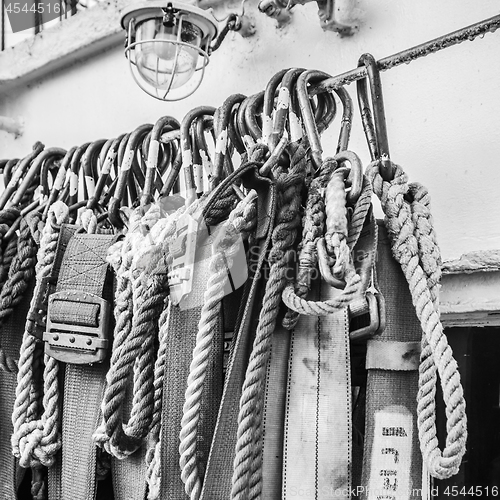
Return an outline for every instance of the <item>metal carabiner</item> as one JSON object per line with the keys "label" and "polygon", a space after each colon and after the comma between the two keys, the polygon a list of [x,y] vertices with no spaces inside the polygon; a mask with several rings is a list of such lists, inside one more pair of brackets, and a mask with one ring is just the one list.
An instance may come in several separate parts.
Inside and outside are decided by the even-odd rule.
{"label": "metal carabiner", "polygon": [[[376,60],[371,54],[363,54],[359,59],[358,66],[366,66],[368,77],[357,81],[357,93],[363,126],[371,154],[372,160],[380,160],[380,174],[384,180],[389,181],[394,178],[395,167],[390,160],[389,148],[381,81],[380,74]],[[368,98],[367,83],[367,79],[370,84],[370,90],[373,112],[373,119]]]}
{"label": "metal carabiner", "polygon": [[180,137],[182,161],[182,168],[184,180],[185,196],[186,204],[190,203],[196,199],[196,186],[195,175],[193,167],[193,159],[190,135],[190,130],[192,123],[199,117],[207,115],[212,117],[217,109],[211,106],[200,106],[187,113],[181,123],[180,132]]}
{"label": "metal carabiner", "polygon": [[174,118],[170,116],[166,116],[158,119],[151,131],[149,138],[147,152],[148,150],[147,165],[144,186],[140,201],[141,206],[145,206],[151,203],[154,198],[153,193],[156,177],[161,144],[160,142],[160,138],[163,133],[178,129],[180,129],[180,123]]}
{"label": "metal carabiner", "polygon": [[[226,158],[228,144],[230,140],[230,131],[232,118],[234,113],[235,107],[241,104],[247,97],[242,94],[233,94],[226,99],[214,115],[214,130],[216,138],[215,152],[214,157],[212,174],[210,180],[210,188],[213,189],[219,184],[222,178],[225,156]],[[235,143],[235,146],[238,150],[238,146]],[[233,138],[232,142],[235,142]]]}
{"label": "metal carabiner", "polygon": [[290,69],[283,69],[276,73],[269,81],[265,88],[264,95],[262,118],[262,137],[263,143],[267,145],[269,144],[269,140],[273,130],[273,115],[276,92],[284,76]]}
{"label": "metal carabiner", "polygon": [[[315,172],[322,168],[322,154],[323,150],[320,138],[320,126],[323,132],[334,118],[336,113],[336,105],[334,100],[325,116],[317,109],[313,111],[311,99],[308,94],[308,85],[312,83],[316,83],[330,77],[327,73],[314,70],[309,70],[301,74],[297,80],[297,93],[303,125],[311,150],[311,157]],[[324,116],[324,119],[317,120],[317,111],[320,116]]]}
{"label": "metal carabiner", "polygon": [[250,133],[254,140],[254,141],[258,142],[262,140],[262,125],[259,125],[257,118],[258,114],[262,115],[262,111],[264,99],[264,91],[262,91],[249,97],[248,100],[244,115],[247,127],[247,129]]}
{"label": "metal carabiner", "polygon": [[[30,168],[25,177],[25,173],[31,163],[44,149],[44,145],[40,142],[36,142],[33,147],[32,151],[18,163],[7,185],[0,195],[0,210],[4,208],[14,192],[16,193],[11,204],[15,206],[20,201],[34,178],[39,173]],[[18,188],[18,184],[24,177],[24,180]]]}
{"label": "metal carabiner", "polygon": [[292,90],[299,76],[306,70],[303,68],[292,68],[285,73],[279,86],[278,95],[275,110],[272,131],[269,137],[268,144],[271,154],[280,142],[285,132],[285,127],[289,112],[290,107]]}
{"label": "metal carabiner", "polygon": [[[142,141],[145,135],[149,133],[154,126],[151,124],[145,124],[136,128],[129,136],[126,144],[126,148],[123,154],[123,158],[120,164],[120,169],[117,177],[117,181],[114,193],[109,202],[108,215],[110,222],[116,227],[120,229],[123,227],[123,222],[119,216],[119,212],[128,184],[130,171],[136,155],[137,147]],[[122,145],[120,144],[119,153]]]}
{"label": "metal carabiner", "polygon": [[332,158],[340,165],[344,162],[348,162],[352,166],[348,170],[348,175],[345,180],[347,185],[350,189],[346,195],[347,202],[352,206],[354,206],[359,198],[362,190],[363,180],[362,164],[360,159],[354,152],[348,151],[341,151]]}

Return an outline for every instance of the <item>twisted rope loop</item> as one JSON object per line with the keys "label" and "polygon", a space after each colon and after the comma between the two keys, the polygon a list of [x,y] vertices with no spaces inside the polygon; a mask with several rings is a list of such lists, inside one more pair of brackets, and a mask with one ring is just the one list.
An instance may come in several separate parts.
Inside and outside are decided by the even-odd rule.
{"label": "twisted rope loop", "polygon": [[[60,428],[59,387],[58,375],[59,371],[58,361],[46,355],[43,373],[43,399],[40,384],[42,364],[43,347],[30,332],[33,326],[28,320],[24,333],[20,352],[19,369],[17,377],[16,398],[14,405],[12,419],[14,430],[11,440],[13,452],[22,467],[33,467],[38,468],[42,465],[49,467],[54,463],[55,455],[61,446]],[[36,275],[37,281],[29,312],[34,312],[37,306],[37,295],[41,293],[42,279],[50,275],[54,263],[57,243],[62,223],[68,219],[68,208],[63,202],[56,202],[49,210],[47,222],[44,227],[40,241],[40,248],[37,255]]]}
{"label": "twisted rope loop", "polygon": [[271,336],[274,330],[281,300],[281,294],[286,284],[286,276],[292,249],[300,224],[301,191],[304,184],[307,167],[305,148],[298,144],[289,144],[291,163],[288,173],[280,168],[275,172],[278,196],[278,206],[275,226],[272,233],[272,244],[268,259],[270,266],[269,278],[266,285],[255,338],[246,373],[240,401],[236,450],[232,483],[231,499],[238,500],[259,498],[261,490],[262,458],[262,412],[267,364],[270,356]]}
{"label": "twisted rope loop", "polygon": [[[143,268],[141,262],[151,258],[150,254],[155,244],[149,232],[159,219],[159,207],[153,205],[143,217],[139,208],[131,216],[129,230],[124,239],[111,247],[108,256],[108,260],[115,270],[117,277],[117,290],[115,296],[115,331],[110,366],[106,376],[106,386],[102,403],[103,422],[94,435],[95,441],[109,453],[117,458],[123,459],[138,449],[149,431],[152,418],[153,404],[154,346],[159,315],[164,302],[163,286],[158,276],[151,273],[150,265]],[[132,408],[128,423],[123,423],[123,409],[129,377],[133,370],[133,395]]]}
{"label": "twisted rope loop", "polygon": [[[414,183],[409,184],[407,176],[399,165],[395,165],[395,177],[391,182],[384,181],[380,175],[378,162],[373,162],[367,169],[367,175],[373,185],[373,190],[380,199],[385,216],[385,222],[391,242],[392,253],[401,266],[409,286],[413,303],[423,331],[421,361],[419,369],[419,390],[417,396],[417,411],[420,445],[424,459],[430,474],[439,479],[445,479],[457,473],[466,448],[467,432],[465,402],[457,365],[440,321],[438,293],[441,261],[439,250],[430,212],[430,200],[427,191],[422,185]],[[445,448],[441,452],[437,437],[435,400],[438,373],[446,409],[447,431]]]}
{"label": "twisted rope loop", "polygon": [[257,194],[254,190],[250,192],[231,213],[228,219],[217,231],[217,235],[213,245],[213,255],[209,265],[211,273],[204,296],[204,302],[198,327],[197,337],[186,388],[181,426],[179,451],[180,455],[181,478],[185,484],[185,491],[191,500],[196,500],[200,498],[202,484],[196,452],[198,428],[203,387],[207,372],[211,347],[221,305],[225,292],[225,288],[229,280],[228,271],[232,267],[234,257],[242,248],[241,235],[246,236],[255,228],[257,220],[256,202]]}

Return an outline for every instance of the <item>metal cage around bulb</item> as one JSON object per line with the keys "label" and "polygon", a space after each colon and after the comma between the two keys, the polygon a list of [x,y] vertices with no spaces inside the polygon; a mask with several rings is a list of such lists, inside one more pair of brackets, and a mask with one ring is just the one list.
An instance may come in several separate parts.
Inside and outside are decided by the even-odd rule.
{"label": "metal cage around bulb", "polygon": [[124,10],[121,21],[122,27],[128,31],[125,52],[134,79],[141,89],[153,97],[165,101],[173,101],[185,98],[192,94],[201,84],[209,58],[210,44],[218,32],[215,20],[210,14],[195,6],[182,2],[165,2],[165,0],[150,0],[133,5]]}

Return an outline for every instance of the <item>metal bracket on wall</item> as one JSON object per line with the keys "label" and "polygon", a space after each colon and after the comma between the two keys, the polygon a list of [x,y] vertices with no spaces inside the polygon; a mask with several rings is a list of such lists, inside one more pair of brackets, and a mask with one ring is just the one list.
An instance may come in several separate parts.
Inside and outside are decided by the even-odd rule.
{"label": "metal bracket on wall", "polygon": [[354,23],[339,20],[337,16],[342,10],[349,9],[350,4],[352,4],[352,0],[343,1],[335,0],[261,0],[258,7],[260,11],[277,20],[279,27],[283,26],[290,22],[292,13],[291,10],[295,5],[303,5],[312,1],[316,1],[318,8],[318,14],[320,21],[320,25],[324,31],[333,31],[338,33],[342,36],[352,36],[357,30],[358,26]]}

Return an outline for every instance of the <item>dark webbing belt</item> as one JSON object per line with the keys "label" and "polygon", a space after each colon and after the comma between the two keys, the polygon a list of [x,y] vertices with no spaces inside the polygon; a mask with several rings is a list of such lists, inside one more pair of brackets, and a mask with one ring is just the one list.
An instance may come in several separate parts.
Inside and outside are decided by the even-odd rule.
{"label": "dark webbing belt", "polygon": [[[15,398],[17,379],[17,373],[0,371],[0,499],[16,499],[18,489],[26,470],[18,466],[18,462],[12,454],[11,441],[11,436],[13,432],[12,414]],[[27,290],[25,295],[15,311],[1,327],[2,347],[7,357],[18,360],[23,335],[24,323],[30,304],[33,288],[32,283]]]}
{"label": "dark webbing belt", "polygon": [[[48,327],[56,323],[60,339],[54,339],[54,333],[48,329],[44,337],[46,347],[67,361],[64,373],[64,386],[61,458],[50,471],[49,484],[50,499],[94,500],[96,492],[96,448],[92,436],[100,421],[100,408],[108,362],[97,362],[97,358],[104,357],[109,341],[107,337],[111,327],[104,314],[106,303],[111,311],[113,289],[106,256],[108,248],[116,240],[114,235],[75,234],[68,243],[60,264],[56,288],[57,295],[51,295],[48,316]],[[68,356],[72,356],[76,363],[91,351],[96,356],[93,364],[73,364]],[[60,238],[66,238],[69,228],[64,227]],[[68,343],[64,348],[58,347],[58,342]],[[100,300],[93,300],[90,296],[95,296]],[[97,348],[87,347],[89,343]]]}
{"label": "dark webbing belt", "polygon": [[418,369],[420,350],[420,342],[422,334],[405,278],[398,264],[392,257],[389,242],[385,230],[381,224],[378,250],[377,271],[379,287],[385,299],[387,315],[385,329],[381,335],[368,341],[366,366],[368,370],[363,470],[361,498],[370,500],[382,497],[388,500],[415,499],[419,498],[422,479],[422,463],[418,440],[416,412],[416,396],[418,389]]}
{"label": "dark webbing belt", "polygon": [[263,279],[263,268],[270,243],[276,208],[276,197],[275,186],[272,181],[259,175],[256,168],[253,164],[243,172],[238,172],[243,178],[245,187],[256,190],[258,194],[258,223],[256,233],[256,244],[249,252],[249,277],[246,284],[236,330],[224,385],[224,391],[219,409],[215,431],[210,451],[201,498],[205,500],[229,499],[230,497],[238,424],[239,403],[251,346],[252,334],[255,330],[254,323],[258,315],[260,287]]}

